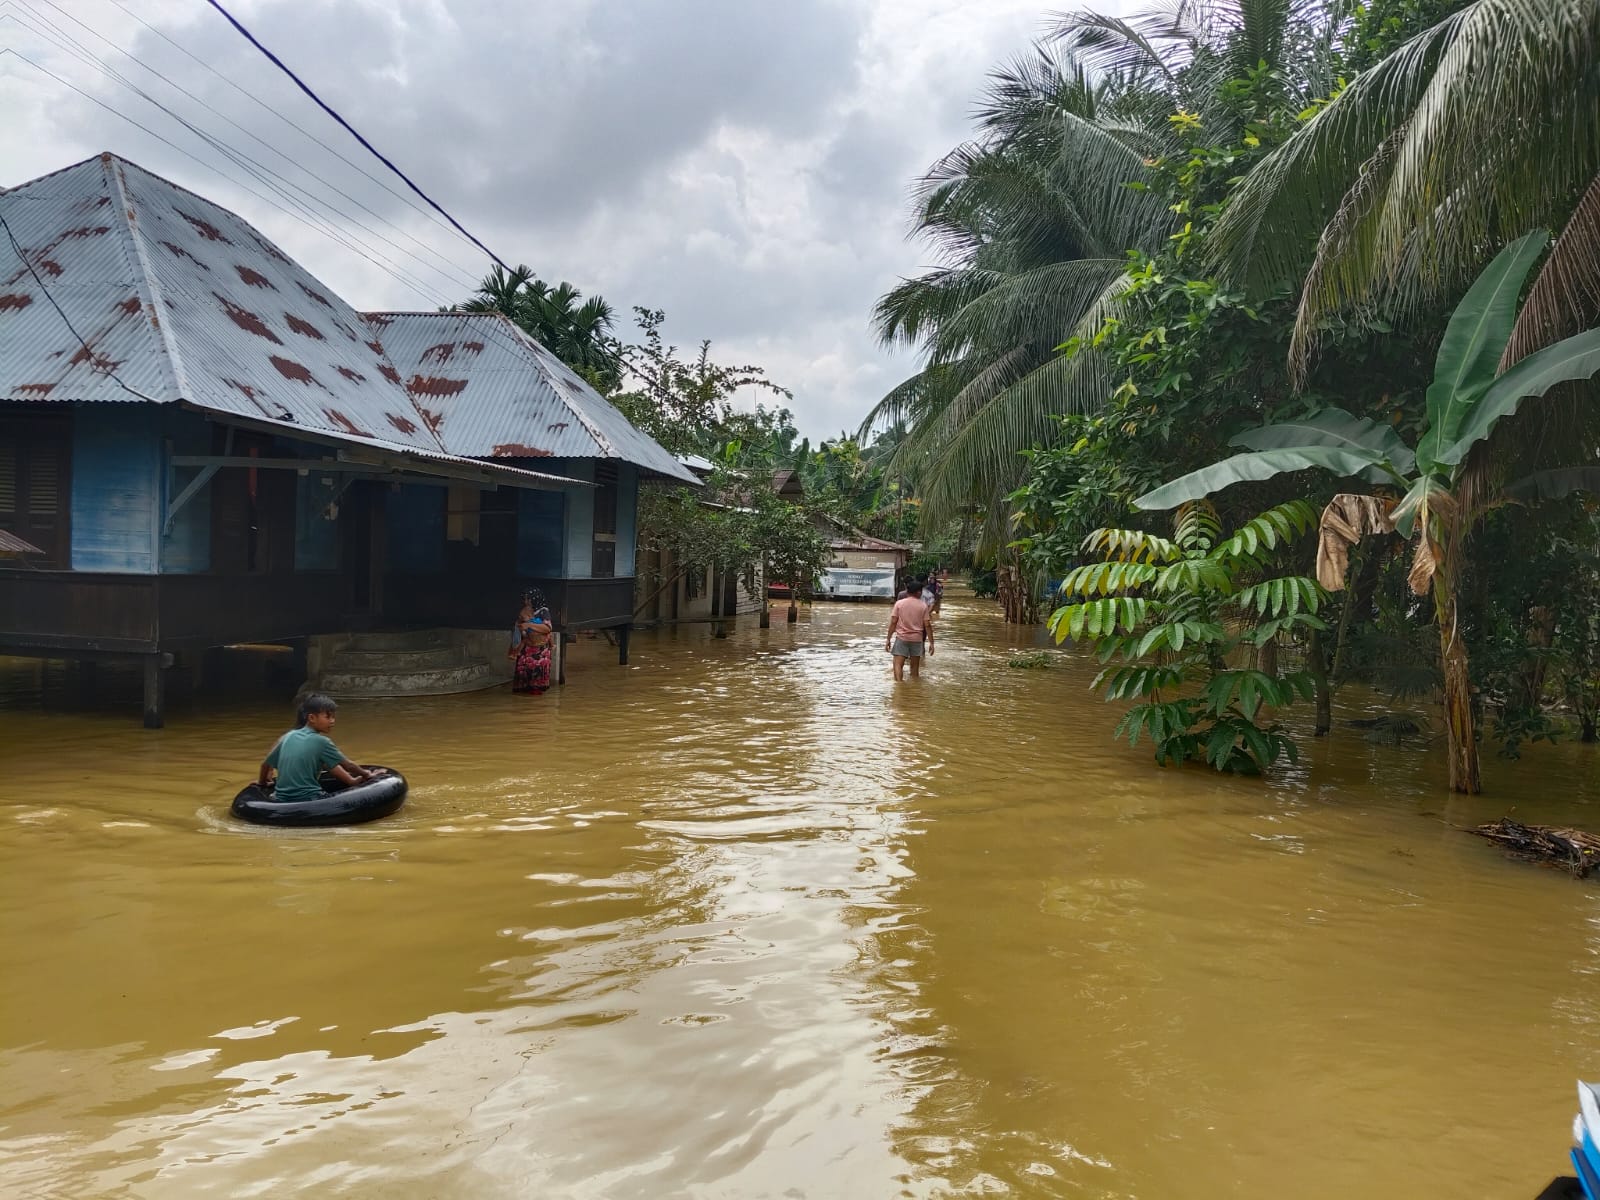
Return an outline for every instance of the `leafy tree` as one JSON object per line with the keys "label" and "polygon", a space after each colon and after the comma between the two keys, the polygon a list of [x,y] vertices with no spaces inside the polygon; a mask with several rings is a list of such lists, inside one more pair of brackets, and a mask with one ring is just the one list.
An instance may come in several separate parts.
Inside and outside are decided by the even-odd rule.
{"label": "leafy tree", "polygon": [[1493,712],[1492,728],[1504,757],[1518,757],[1520,742],[1553,739],[1568,728],[1553,706],[1563,705],[1584,741],[1597,738],[1595,704],[1600,698],[1600,514],[1591,498],[1574,496],[1562,501],[1547,501],[1534,506],[1513,502],[1489,513],[1473,539],[1471,557],[1461,590],[1464,623],[1473,638],[1472,669],[1483,707]]}
{"label": "leafy tree", "polygon": [[1104,668],[1092,683],[1111,700],[1135,700],[1116,730],[1133,744],[1148,732],[1159,764],[1206,761],[1219,770],[1256,774],[1282,756],[1297,757],[1295,744],[1277,723],[1264,724],[1266,712],[1313,695],[1311,674],[1262,668],[1272,662],[1232,665],[1241,649],[1261,650],[1285,637],[1325,628],[1317,613],[1325,595],[1313,580],[1297,574],[1269,575],[1277,551],[1315,526],[1315,509],[1301,500],[1266,511],[1225,538],[1212,506],[1199,502],[1180,509],[1172,540],[1137,530],[1101,528],[1086,539],[1084,551],[1100,553],[1100,560],[1075,568],[1062,581],[1060,593],[1075,600],[1056,609],[1048,622],[1058,642],[1071,639],[1092,643]]}
{"label": "leafy tree", "polygon": [[[1428,423],[1412,448],[1391,427],[1332,408],[1300,420],[1271,423],[1232,439],[1247,450],[1159,487],[1136,501],[1140,508],[1156,510],[1182,505],[1236,483],[1310,469],[1366,479],[1401,497],[1396,503],[1389,495],[1337,495],[1322,515],[1318,578],[1330,590],[1344,586],[1347,547],[1369,534],[1397,532],[1416,544],[1409,581],[1417,595],[1432,594],[1439,639],[1449,736],[1450,787],[1475,794],[1481,787],[1467,654],[1461,630],[1458,593],[1468,535],[1486,511],[1505,499],[1506,492],[1481,490],[1468,462],[1488,451],[1484,447],[1499,422],[1514,415],[1525,399],[1542,396],[1561,382],[1586,379],[1600,369],[1600,328],[1537,351],[1498,376],[1497,369],[1513,329],[1520,290],[1548,237],[1534,232],[1505,248],[1479,277],[1455,311],[1446,330],[1427,395]],[[1511,488],[1554,497],[1578,488],[1600,490],[1600,468],[1586,465],[1539,472]]]}
{"label": "leafy tree", "polygon": [[829,563],[832,551],[812,509],[787,502],[771,491],[767,478],[751,477],[727,465],[718,466],[707,479],[704,496],[682,488],[642,490],[640,498],[640,546],[670,555],[676,571],[663,585],[683,575],[713,570],[722,576],[742,576],[748,590],[757,589],[760,578],[783,581],[807,590]]}
{"label": "leafy tree", "polygon": [[784,582],[790,585],[789,620],[795,620],[797,593],[811,590],[832,559],[830,539],[822,533],[823,523],[815,506],[788,503],[769,490],[756,487],[752,493],[751,546],[760,552],[764,580]]}
{"label": "leafy tree", "polygon": [[[686,359],[662,337],[665,312],[638,307],[634,309],[644,341],[623,347],[620,352],[626,371],[626,389],[610,399],[629,421],[674,454],[718,455],[731,440],[743,443],[735,434],[748,431],[746,416],[735,409],[731,399],[744,388],[755,388],[789,400],[792,393],[768,379],[763,369],[753,365],[725,366],[710,359],[710,340],[702,341],[694,358]],[[778,411],[787,423],[787,409]]]}

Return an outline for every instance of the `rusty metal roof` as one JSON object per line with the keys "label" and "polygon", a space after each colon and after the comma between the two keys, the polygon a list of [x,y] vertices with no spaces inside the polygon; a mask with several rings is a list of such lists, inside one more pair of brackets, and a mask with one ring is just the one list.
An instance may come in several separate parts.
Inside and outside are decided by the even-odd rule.
{"label": "rusty metal roof", "polygon": [[611,459],[631,463],[656,476],[692,483],[700,480],[657,443],[631,425],[625,417],[555,355],[501,314],[454,312],[365,313],[367,323],[399,370],[412,400],[446,446],[456,454],[495,459],[548,457]]}
{"label": "rusty metal roof", "polygon": [[[0,211],[27,260],[20,259],[9,238],[0,237],[0,400],[184,403],[221,416],[271,424],[286,431],[439,461],[457,461],[465,455],[441,435],[426,382],[403,378],[376,328],[241,217],[109,152],[0,193]],[[606,406],[612,419],[659,456],[666,454]],[[568,451],[572,456],[629,457],[590,449]]]}

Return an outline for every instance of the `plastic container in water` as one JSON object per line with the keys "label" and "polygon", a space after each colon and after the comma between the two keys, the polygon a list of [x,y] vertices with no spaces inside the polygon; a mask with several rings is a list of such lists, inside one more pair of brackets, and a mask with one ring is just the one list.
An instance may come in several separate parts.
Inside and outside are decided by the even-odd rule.
{"label": "plastic container in water", "polygon": [[1580,1111],[1574,1122],[1574,1136],[1576,1144],[1570,1154],[1587,1200],[1600,1200],[1600,1086],[1579,1082],[1578,1087]]}

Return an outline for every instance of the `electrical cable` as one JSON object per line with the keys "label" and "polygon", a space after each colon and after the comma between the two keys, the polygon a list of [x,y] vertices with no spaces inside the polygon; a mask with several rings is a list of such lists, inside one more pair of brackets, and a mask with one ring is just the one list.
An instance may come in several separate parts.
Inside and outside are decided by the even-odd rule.
{"label": "electrical cable", "polygon": [[453,236],[460,236],[459,231],[442,220],[434,213],[418,204],[412,197],[395,189],[316,135],[198,56],[118,0],[109,1],[122,12],[274,117],[310,140],[392,196],[406,204],[410,208]]}
{"label": "electrical cable", "polygon": [[[0,225],[17,256],[34,280],[40,291],[55,310],[89,358],[92,367],[96,362],[95,351],[78,331],[54,297],[18,242],[4,215],[0,211]],[[153,403],[163,403],[130,386],[119,377],[113,369],[105,368],[105,373],[124,390],[142,400]]]}
{"label": "electrical cable", "polygon": [[[242,151],[234,149],[177,113],[100,59],[69,34],[21,0],[33,19],[46,26],[45,38],[58,37],[57,45],[128,89],[182,125],[304,214],[314,228],[351,249],[350,241],[361,242],[357,236],[332,224],[285,188],[292,188],[359,228],[416,260],[422,266],[442,276],[444,272],[419,258],[396,243],[276,172]],[[423,295],[429,294],[430,288],[399,264],[368,244],[362,245],[392,269],[391,273]],[[454,286],[471,286],[453,279]],[[274,178],[286,186],[281,187],[274,183]]]}
{"label": "electrical cable", "polygon": [[291,69],[259,40],[217,0],[205,0],[243,36],[282,71],[311,99],[423,200],[438,212],[494,262],[507,272],[513,270],[504,261],[464,227],[447,211],[430,197],[389,159],[382,154],[335,110],[325,102]]}
{"label": "electrical cable", "polygon": [[[322,233],[380,269],[393,276],[424,297],[437,303],[441,300],[447,301],[438,305],[441,311],[448,311],[462,318],[470,317],[474,314],[457,309],[454,303],[393,266],[389,267],[347,240],[337,231],[320,224],[316,214],[309,214],[310,219],[292,212],[233,177],[213,163],[209,163],[161,134],[96,97],[21,52],[9,49],[0,53],[11,53],[52,79],[100,107],[119,116],[142,131],[232,184],[258,200]],[[63,31],[36,12],[35,19],[42,21],[66,40],[79,46],[79,55],[113,79],[122,83],[170,117],[182,124],[215,149],[233,159],[238,166],[245,166],[239,160],[240,154],[193,125],[114,70],[106,66]],[[498,321],[489,321],[480,328],[487,338],[518,356],[524,355],[527,351],[518,338],[500,327]],[[257,179],[268,187],[273,186],[258,174]],[[465,328],[468,322],[461,319],[458,327]],[[282,189],[272,188],[283,195]],[[294,198],[284,195],[292,203]]]}
{"label": "electrical cable", "polygon": [[[299,207],[307,215],[298,216],[242,184],[214,165],[207,163],[168,140],[162,139],[167,144],[232,183],[243,188],[249,194],[262,200],[286,215],[294,218],[316,231],[322,233],[367,261],[390,274],[423,297],[433,302],[442,311],[456,312],[463,316],[473,315],[456,308],[458,302],[442,295],[400,268],[385,256],[374,250],[377,258],[370,254],[365,253],[359,245],[353,245],[351,241],[346,239],[345,233],[330,225],[324,220],[308,210],[293,197],[286,193],[247,164],[253,164],[291,187],[297,186],[241,151],[235,151],[216,138],[197,127],[137,86],[120,73],[97,58],[79,42],[30,6],[30,10],[35,20],[39,21],[71,45],[81,59],[131,90],[199,137],[214,149],[223,154],[256,178],[260,182]],[[522,355],[527,352],[517,337],[501,327],[496,320],[487,323],[483,331],[487,339],[495,342],[515,355]],[[94,98],[62,79],[25,56],[19,54],[18,56],[63,83],[90,99]],[[160,137],[147,127],[127,119],[138,127],[154,136]],[[74,52],[67,45],[61,48]],[[464,321],[457,327],[465,327]],[[366,229],[358,222],[354,222],[360,227]],[[147,66],[155,74],[160,74]],[[404,253],[403,248],[395,247]],[[355,235],[347,235],[353,239]],[[27,0],[21,0],[25,5]],[[389,245],[395,244],[390,240]],[[95,103],[102,103],[96,99]],[[369,245],[366,249],[372,249]],[[466,286],[472,286],[469,282]],[[318,202],[326,204],[325,201]],[[337,208],[332,210],[338,212]],[[109,107],[103,104],[102,107]]]}
{"label": "electrical cable", "polygon": [[113,113],[264,203],[329,238],[392,276],[423,297],[437,302],[440,294],[370,247],[362,248],[352,236],[336,228],[242,161],[239,153],[194,126],[114,71],[101,65],[90,56],[90,62],[108,76],[121,83],[194,133],[213,148],[301,210],[301,215],[290,211],[280,204],[131,117],[87,92],[19,51],[7,50],[0,53],[10,53],[99,106]]}
{"label": "electrical cable", "polygon": [[[241,188],[255,198],[268,204],[289,216],[294,217],[294,213],[289,213],[271,200],[233,178],[213,164],[207,162],[126,114],[102,101],[36,62],[22,53],[8,48],[0,51],[0,55],[9,53],[28,63],[48,76],[101,107],[120,116],[131,124],[221,177],[230,183]],[[498,321],[491,320],[483,324],[483,331],[487,339],[495,342],[502,347],[517,355],[525,355],[527,351],[517,338],[500,328]],[[457,317],[460,322],[458,327],[465,328],[467,323],[464,318],[480,315],[456,309],[451,305],[444,305],[443,308],[451,315]],[[366,255],[360,255],[382,269],[382,265]],[[128,390],[144,399],[152,399],[129,388]],[[425,288],[417,288],[426,298],[429,294]],[[357,314],[366,324],[364,315],[358,312]],[[509,321],[503,314],[496,314]],[[435,295],[431,299],[437,300],[439,296]],[[381,331],[378,338],[381,342]],[[39,278],[35,272],[35,279]],[[74,336],[78,336],[74,329]],[[120,378],[117,382],[121,384]]]}
{"label": "electrical cable", "polygon": [[[299,162],[290,155],[190,91],[158,69],[122,47],[62,7],[54,0],[39,0],[115,50],[181,94],[252,139],[284,161],[298,168],[337,195],[355,205],[374,219],[387,225],[444,264],[454,275],[452,281],[472,289],[478,285],[458,265],[427,243],[417,238],[402,227],[371,208],[330,181],[313,175]],[[64,32],[36,10],[29,0],[17,0],[24,8],[59,32]],[[385,239],[389,244],[402,253],[413,254],[391,240]],[[293,184],[309,196],[314,196],[311,189],[302,184]],[[332,205],[319,199],[317,200],[334,212],[340,212]],[[441,269],[428,263],[429,268],[445,275]],[[338,213],[342,217],[358,224],[348,214]],[[374,230],[368,230],[375,236],[383,236]],[[276,176],[287,183],[291,182],[281,176]],[[413,210],[421,211],[412,203]]]}

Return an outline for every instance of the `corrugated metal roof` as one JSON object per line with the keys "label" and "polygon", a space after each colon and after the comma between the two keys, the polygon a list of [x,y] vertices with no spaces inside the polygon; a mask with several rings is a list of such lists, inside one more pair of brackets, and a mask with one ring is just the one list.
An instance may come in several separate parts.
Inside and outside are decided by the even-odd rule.
{"label": "corrugated metal roof", "polygon": [[19,537],[5,530],[0,529],[0,557],[28,555],[42,555],[44,551]]}
{"label": "corrugated metal roof", "polygon": [[[8,238],[0,246],[0,398],[21,400],[186,402],[207,411],[388,451],[447,461],[475,455],[442,436],[435,392],[449,389],[419,371],[403,377],[374,326],[242,218],[114,155],[103,155],[0,193],[0,210],[28,261],[19,259]],[[652,470],[665,453],[601,400],[595,447],[561,452],[570,457],[621,457]],[[549,354],[521,335],[523,361],[508,352],[499,388],[482,388],[484,408],[510,407],[496,398],[561,386],[542,365]],[[509,378],[519,370],[526,379],[520,386]],[[490,427],[488,418],[463,425]]]}
{"label": "corrugated metal roof", "polygon": [[365,313],[369,326],[400,371],[412,399],[446,447],[455,453],[488,458],[563,457],[613,459],[636,465],[653,474],[695,484],[699,479],[652,439],[635,429],[617,410],[562,361],[501,314],[450,312]]}

